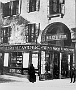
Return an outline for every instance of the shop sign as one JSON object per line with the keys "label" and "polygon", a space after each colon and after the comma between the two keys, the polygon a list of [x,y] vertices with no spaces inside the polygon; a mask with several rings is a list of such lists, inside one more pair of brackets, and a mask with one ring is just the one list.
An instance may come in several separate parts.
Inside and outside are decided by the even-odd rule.
{"label": "shop sign", "polygon": [[41,45],[41,50],[52,50],[52,46],[43,45],[42,47]]}
{"label": "shop sign", "polygon": [[67,35],[65,34],[61,34],[51,35],[47,34],[49,35],[46,35],[46,41],[59,40],[66,40],[67,39]]}
{"label": "shop sign", "polygon": [[60,47],[53,47],[53,50],[58,51],[60,51]]}
{"label": "shop sign", "polygon": [[74,52],[74,49],[73,48],[69,48],[65,47],[60,49],[62,50],[60,51],[65,52],[63,51],[70,53],[70,52]]}
{"label": "shop sign", "polygon": [[64,47],[54,46],[48,45],[50,46],[46,45],[42,45],[41,48],[41,50],[48,50],[55,51],[64,52],[73,53],[74,51],[74,49],[69,47]]}
{"label": "shop sign", "polygon": [[61,52],[59,51],[63,52],[64,52],[64,51],[69,53],[72,52],[70,53],[74,52],[74,49],[69,47],[62,47],[58,46],[46,45],[14,45],[10,46],[0,46],[0,50],[9,51],[15,50],[13,51],[20,50],[40,50],[42,51],[47,50],[54,51],[58,51]]}
{"label": "shop sign", "polygon": [[39,50],[41,48],[37,45],[15,45],[17,46],[14,45],[12,46],[0,46],[0,49],[5,50]]}

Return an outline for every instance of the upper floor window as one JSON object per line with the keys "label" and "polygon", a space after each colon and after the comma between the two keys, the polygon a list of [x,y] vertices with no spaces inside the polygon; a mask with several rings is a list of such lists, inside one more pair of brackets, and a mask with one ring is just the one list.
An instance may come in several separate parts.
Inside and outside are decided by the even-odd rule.
{"label": "upper floor window", "polygon": [[5,27],[1,28],[1,43],[8,43],[10,38],[11,32],[11,28],[9,27]]}
{"label": "upper floor window", "polygon": [[28,12],[30,12],[39,11],[40,7],[40,0],[27,0],[28,2],[27,1],[28,8]]}
{"label": "upper floor window", "polygon": [[48,0],[48,15],[49,17],[60,16],[61,14],[61,18],[64,14],[64,2],[65,4],[64,0]]}
{"label": "upper floor window", "polygon": [[19,4],[20,6],[19,2],[21,1],[18,0],[14,0],[16,1],[11,1],[6,3],[2,3],[3,14],[3,18],[4,17],[15,15],[16,15],[20,13],[19,9],[20,11],[20,7]]}
{"label": "upper floor window", "polygon": [[40,26],[40,24],[28,24],[26,27],[25,33],[26,39],[27,44],[28,43],[31,42],[35,42],[36,43],[37,42],[37,38],[39,34]]}

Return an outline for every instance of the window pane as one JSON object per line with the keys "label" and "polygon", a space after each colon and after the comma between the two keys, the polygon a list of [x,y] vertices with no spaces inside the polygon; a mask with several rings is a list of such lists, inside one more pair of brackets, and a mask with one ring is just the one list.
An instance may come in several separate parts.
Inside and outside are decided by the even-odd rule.
{"label": "window pane", "polygon": [[[28,5],[29,5],[29,12],[32,12],[35,11],[39,9],[39,4],[40,4],[39,0],[29,0],[29,4]],[[28,3],[28,2],[27,3]]]}
{"label": "window pane", "polygon": [[40,27],[40,25],[39,24],[35,25],[37,24],[27,24],[29,25],[25,27],[26,29],[25,28],[26,31],[25,32],[26,42],[36,42],[37,37],[36,39],[37,36],[38,38]]}
{"label": "window pane", "polygon": [[3,39],[3,43],[8,43],[8,37],[4,37]]}
{"label": "window pane", "polygon": [[11,35],[11,28],[10,27],[6,27],[1,29],[2,36],[1,36],[3,44],[4,43],[8,43],[9,38]]}
{"label": "window pane", "polygon": [[14,15],[18,14],[19,5],[19,1],[17,0],[18,1],[13,1],[13,4],[12,15]]}
{"label": "window pane", "polygon": [[3,15],[4,17],[9,16],[10,16],[10,12],[9,5],[9,1],[8,3],[4,3],[3,6]]}
{"label": "window pane", "polygon": [[60,5],[59,0],[49,0],[49,10],[50,14],[55,14],[60,13]]}

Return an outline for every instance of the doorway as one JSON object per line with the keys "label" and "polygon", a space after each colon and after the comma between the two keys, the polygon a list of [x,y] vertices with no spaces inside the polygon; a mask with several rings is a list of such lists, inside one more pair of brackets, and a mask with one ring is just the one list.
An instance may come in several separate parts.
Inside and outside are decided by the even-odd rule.
{"label": "doorway", "polygon": [[60,53],[56,52],[54,52],[54,56],[53,65],[53,77],[54,79],[58,79],[59,77],[59,71],[60,59]]}
{"label": "doorway", "polygon": [[68,70],[69,72],[68,63],[68,54],[63,53],[62,55],[61,66],[61,72],[62,78],[64,78],[68,77]]}

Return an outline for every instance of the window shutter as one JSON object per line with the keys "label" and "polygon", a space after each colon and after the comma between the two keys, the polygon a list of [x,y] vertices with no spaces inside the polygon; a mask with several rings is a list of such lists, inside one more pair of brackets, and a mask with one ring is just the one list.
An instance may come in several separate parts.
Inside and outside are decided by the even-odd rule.
{"label": "window shutter", "polygon": [[40,27],[40,23],[39,23],[37,24],[36,25],[36,29],[35,34],[37,38],[39,35]]}
{"label": "window shutter", "polygon": [[28,34],[28,26],[29,25],[25,26],[25,36],[29,35]]}
{"label": "window shutter", "polygon": [[36,11],[39,11],[40,7],[40,0],[37,0],[36,3]]}
{"label": "window shutter", "polygon": [[29,1],[31,0],[27,0],[27,12],[29,12]]}
{"label": "window shutter", "polygon": [[61,4],[61,14],[63,14],[64,16],[65,12],[65,5],[63,4]]}
{"label": "window shutter", "polygon": [[22,0],[19,0],[19,14],[21,14],[21,12]]}
{"label": "window shutter", "polygon": [[58,1],[62,4],[64,4],[65,0],[60,0]]}
{"label": "window shutter", "polygon": [[49,0],[49,14],[52,14],[53,10],[53,4],[52,0]]}
{"label": "window shutter", "polygon": [[10,15],[12,15],[13,6],[13,2],[12,0],[9,4],[9,7]]}
{"label": "window shutter", "polygon": [[61,17],[63,17],[65,13],[65,0],[59,0],[60,2],[60,7],[61,5],[60,9]]}

